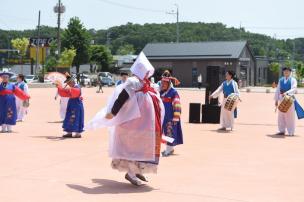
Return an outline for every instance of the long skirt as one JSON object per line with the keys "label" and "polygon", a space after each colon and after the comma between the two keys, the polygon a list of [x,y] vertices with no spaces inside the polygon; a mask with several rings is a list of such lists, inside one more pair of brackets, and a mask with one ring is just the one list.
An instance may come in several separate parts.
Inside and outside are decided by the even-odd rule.
{"label": "long skirt", "polygon": [[83,132],[84,124],[84,110],[82,101],[78,98],[73,98],[75,99],[69,99],[67,109],[65,118],[62,126],[64,130],[65,131],[69,133],[74,132],[79,133]]}
{"label": "long skirt", "polygon": [[[112,168],[122,172],[129,172],[129,171],[133,172],[137,174],[156,173],[157,173],[157,170],[159,162],[160,155],[161,139],[161,133],[162,129],[161,122],[161,111],[160,100],[157,99],[156,96],[151,95],[153,105],[155,114],[155,123],[152,123],[153,124],[155,124],[155,149],[154,147],[155,153],[155,160],[153,161],[135,161],[124,159],[113,159],[112,162]],[[147,123],[147,124],[151,124],[151,123]]]}
{"label": "long skirt", "polygon": [[27,113],[27,108],[23,106],[23,103],[24,101],[18,98],[16,98],[16,102],[17,114],[17,120],[23,120],[25,116]]}
{"label": "long skirt", "polygon": [[63,121],[65,118],[66,113],[67,109],[67,106],[69,98],[61,97],[60,100],[60,116]]}
{"label": "long skirt", "polygon": [[173,143],[169,143],[168,141],[167,145],[171,146],[175,146],[178,145],[183,144],[183,135],[181,126],[181,122],[179,121],[174,124],[174,122],[169,120],[164,120],[163,127],[163,131],[164,135],[170,137],[174,139],[174,141]]}
{"label": "long skirt", "polygon": [[234,121],[235,115],[236,115],[234,110],[232,110],[230,111],[224,108],[225,104],[227,99],[225,98],[222,105],[221,105],[220,122],[221,127],[228,128],[229,128],[233,129],[234,127]]}
{"label": "long skirt", "polygon": [[285,133],[286,130],[286,128],[289,135],[294,135],[295,131],[296,121],[296,116],[294,104],[293,103],[289,110],[285,113],[278,111],[278,128],[279,132],[284,133]]}
{"label": "long skirt", "polygon": [[14,95],[1,95],[0,98],[0,125],[6,124],[7,125],[16,125],[17,115],[16,103]]}

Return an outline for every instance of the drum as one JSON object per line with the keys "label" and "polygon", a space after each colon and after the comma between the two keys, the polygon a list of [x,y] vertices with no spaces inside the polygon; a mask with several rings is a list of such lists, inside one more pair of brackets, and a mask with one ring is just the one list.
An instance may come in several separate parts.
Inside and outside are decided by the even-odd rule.
{"label": "drum", "polygon": [[231,111],[235,109],[237,105],[239,100],[239,96],[237,94],[233,93],[228,96],[226,101],[224,107],[226,110]]}
{"label": "drum", "polygon": [[294,98],[292,96],[286,95],[285,95],[283,99],[280,103],[278,107],[279,111],[283,112],[281,113],[286,113],[290,108],[292,105],[294,101]]}

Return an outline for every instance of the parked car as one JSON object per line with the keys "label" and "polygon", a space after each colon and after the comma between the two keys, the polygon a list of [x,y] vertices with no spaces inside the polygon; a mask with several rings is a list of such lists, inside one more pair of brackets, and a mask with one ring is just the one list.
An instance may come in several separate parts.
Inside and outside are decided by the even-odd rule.
{"label": "parked car", "polygon": [[10,77],[10,82],[14,82],[13,83],[17,82],[17,75],[12,75],[14,76]]}
{"label": "parked car", "polygon": [[112,79],[107,77],[104,77],[101,79],[102,85],[112,86],[116,84],[115,83]]}
{"label": "parked car", "polygon": [[98,76],[104,77],[113,78],[113,75],[111,73],[107,72],[100,72],[99,71]]}
{"label": "parked car", "polygon": [[38,76],[34,75],[27,75],[26,74],[25,79],[28,83],[34,83],[38,82],[39,79]]}
{"label": "parked car", "polygon": [[85,86],[90,85],[91,85],[91,80],[88,75],[84,74],[81,74],[80,79],[81,84]]}

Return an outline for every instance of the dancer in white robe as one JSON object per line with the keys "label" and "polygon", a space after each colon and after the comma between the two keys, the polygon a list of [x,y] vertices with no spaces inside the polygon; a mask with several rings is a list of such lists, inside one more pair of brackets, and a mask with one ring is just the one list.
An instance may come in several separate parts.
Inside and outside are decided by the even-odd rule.
{"label": "dancer in white robe", "polygon": [[224,94],[224,98],[221,104],[221,108],[220,121],[221,128],[218,130],[225,130],[229,127],[232,131],[234,127],[234,120],[236,117],[237,112],[236,109],[231,111],[226,110],[224,107],[228,96],[233,93],[237,94],[240,98],[240,93],[239,91],[237,82],[234,79],[235,75],[234,72],[230,71],[229,70],[226,74],[226,81],[225,81],[220,85],[216,91],[212,93],[212,95],[208,98],[210,99],[219,97],[222,92]]}
{"label": "dancer in white robe", "polygon": [[[277,88],[275,94],[275,106],[278,107],[279,103],[280,102],[281,102],[285,95],[294,96],[296,92],[297,88],[297,80],[291,76],[291,69],[289,68],[283,68],[283,72],[284,76],[279,80]],[[284,113],[278,110],[278,128],[279,132],[278,135],[284,135],[287,128],[288,135],[293,136],[295,132],[296,124],[296,116],[294,102],[292,105],[286,113]]]}
{"label": "dancer in white robe", "polygon": [[137,186],[141,185],[141,181],[147,181],[143,174],[148,173],[156,173],[159,161],[161,140],[161,128],[164,115],[164,107],[159,94],[149,81],[148,78],[152,76],[154,72],[154,68],[143,53],[141,53],[131,68],[131,72],[136,76],[131,77],[123,84],[117,86],[113,95],[110,99],[107,107],[102,110],[86,125],[85,129],[94,129],[104,127],[110,127],[110,145],[109,154],[112,159],[112,168],[123,172],[127,172],[124,179]]}

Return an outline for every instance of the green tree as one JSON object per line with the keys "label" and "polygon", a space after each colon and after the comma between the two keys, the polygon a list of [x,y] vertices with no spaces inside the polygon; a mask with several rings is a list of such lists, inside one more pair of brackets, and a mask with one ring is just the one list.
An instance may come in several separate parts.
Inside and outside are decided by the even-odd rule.
{"label": "green tree", "polygon": [[90,47],[90,62],[95,64],[98,66],[98,70],[96,71],[108,71],[110,70],[110,66],[113,60],[113,57],[110,51],[106,46],[102,45],[93,45],[91,46]]}
{"label": "green tree", "polygon": [[78,17],[75,17],[71,18],[68,24],[67,29],[64,30],[62,40],[62,46],[68,49],[73,49],[73,47],[76,51],[76,55],[74,58],[73,63],[76,67],[76,72],[79,73],[79,69],[81,64],[86,64],[89,60],[89,54],[90,36],[88,32],[85,28],[81,22]]}
{"label": "green tree", "polygon": [[12,39],[11,41],[13,48],[14,48],[18,50],[18,54],[20,55],[21,71],[23,74],[23,59],[26,55],[29,44],[29,40],[26,38],[15,38],[17,39]]}
{"label": "green tree", "polygon": [[278,79],[280,71],[280,64],[276,62],[271,62],[273,63],[269,64],[269,68],[271,72],[272,72],[275,79],[276,81]]}
{"label": "green tree", "polygon": [[19,53],[19,55],[23,58],[26,54],[29,44],[29,40],[26,38],[15,38],[17,39],[12,39],[11,41],[13,48],[17,49]]}
{"label": "green tree", "polygon": [[76,50],[74,49],[65,49],[61,54],[58,63],[59,66],[66,66],[71,67],[71,66],[76,55]]}
{"label": "green tree", "polygon": [[57,65],[57,61],[56,57],[55,57],[51,55],[47,57],[46,60],[45,64],[44,66],[46,71],[48,71],[52,68],[56,67]]}
{"label": "green tree", "polygon": [[296,66],[296,73],[297,79],[298,81],[302,81],[304,77],[304,66],[303,62],[297,62],[295,68]]}
{"label": "green tree", "polygon": [[125,44],[125,45],[119,47],[119,48],[116,53],[118,55],[131,55],[135,53],[135,50],[133,45],[129,44]]}

